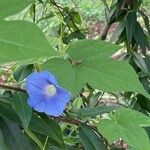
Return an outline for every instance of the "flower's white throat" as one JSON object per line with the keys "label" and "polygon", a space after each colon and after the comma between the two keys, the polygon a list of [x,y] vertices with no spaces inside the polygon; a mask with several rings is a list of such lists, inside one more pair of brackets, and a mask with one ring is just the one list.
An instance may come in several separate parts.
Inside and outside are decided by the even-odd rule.
{"label": "flower's white throat", "polygon": [[45,92],[47,96],[53,96],[56,92],[57,89],[56,88],[54,85],[51,84],[45,87]]}

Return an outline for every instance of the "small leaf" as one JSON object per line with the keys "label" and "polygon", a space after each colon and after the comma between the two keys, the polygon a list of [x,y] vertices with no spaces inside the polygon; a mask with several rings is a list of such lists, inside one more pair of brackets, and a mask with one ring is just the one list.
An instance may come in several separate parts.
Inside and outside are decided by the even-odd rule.
{"label": "small leaf", "polygon": [[146,28],[150,36],[150,28],[149,19],[147,15],[145,15],[141,10],[140,13],[142,15],[145,25]]}
{"label": "small leaf", "polygon": [[18,123],[20,123],[20,120],[18,116],[14,110],[12,108],[11,104],[6,103],[2,102],[0,102],[0,115],[2,118],[5,117],[9,119]]}
{"label": "small leaf", "polygon": [[137,23],[137,19],[136,12],[130,12],[126,18],[126,32],[128,43],[130,44],[135,31]]}
{"label": "small leaf", "polygon": [[97,135],[89,126],[82,125],[79,129],[79,135],[81,139],[83,145],[85,149],[86,150],[106,150],[106,148],[103,142],[103,141],[99,135],[98,137],[98,133]]}
{"label": "small leaf", "polygon": [[141,58],[143,57],[139,54],[135,52],[133,53],[134,59],[134,61],[139,68],[147,75],[150,76],[150,73],[146,63],[144,59],[145,58]]}
{"label": "small leaf", "polygon": [[108,113],[109,112],[117,109],[121,107],[117,106],[103,106],[102,105],[92,108],[83,108],[78,111],[78,116],[82,118],[83,117],[93,117],[97,115],[101,115],[105,113]]}
{"label": "small leaf", "polygon": [[141,24],[137,23],[137,28],[136,26],[135,31],[134,38],[138,45],[140,45],[141,49],[144,50],[147,48],[145,47],[149,48],[149,44],[145,34],[143,31],[143,28],[139,25]]}
{"label": "small leaf", "polygon": [[117,26],[115,30],[112,34],[110,40],[111,41],[113,42],[118,40],[125,28],[125,26],[124,22],[120,22],[118,26]]}
{"label": "small leaf", "polygon": [[28,106],[27,101],[27,95],[22,93],[15,93],[13,97],[13,107],[20,118],[23,125],[24,129],[27,129],[31,119],[32,113],[32,109]]}
{"label": "small leaf", "polygon": [[17,82],[21,81],[27,77],[33,70],[33,64],[28,64],[30,65],[25,65],[21,66],[18,68],[17,69],[14,73],[13,75],[16,81],[19,81]]}

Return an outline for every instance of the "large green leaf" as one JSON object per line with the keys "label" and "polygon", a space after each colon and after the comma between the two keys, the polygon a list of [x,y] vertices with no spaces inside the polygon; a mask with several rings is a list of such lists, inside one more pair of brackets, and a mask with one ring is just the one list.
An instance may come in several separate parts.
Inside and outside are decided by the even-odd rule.
{"label": "large green leaf", "polygon": [[25,59],[32,58],[37,58],[45,56],[51,56],[55,53],[54,52],[52,48],[48,43],[46,40],[46,39],[40,30],[36,25],[29,22],[21,21],[4,21],[0,22],[0,63]]}
{"label": "large green leaf", "polygon": [[86,150],[106,150],[105,146],[102,139],[101,139],[99,135],[98,137],[98,133],[97,135],[89,126],[82,125],[79,129],[79,135],[81,139],[83,145],[85,149]]}
{"label": "large green leaf", "polygon": [[26,139],[26,138],[22,131],[16,123],[11,121],[7,119],[2,120],[1,118],[0,121],[0,126],[2,133],[4,137],[5,142],[8,148],[8,149],[15,150],[32,150],[32,147],[31,146]]}
{"label": "large green leaf", "polygon": [[11,0],[13,1],[7,0],[0,0],[0,19],[13,15],[21,11],[22,10],[30,4],[34,2],[36,0]]}
{"label": "large green leaf", "polygon": [[56,147],[61,148],[63,150],[64,148],[64,144],[62,139],[61,130],[57,123],[53,120],[39,117],[35,113],[32,117],[29,127],[29,129],[35,132],[48,136],[49,139],[51,144],[54,145],[56,145]]}
{"label": "large green leaf", "polygon": [[140,126],[144,125],[142,126],[146,125],[147,127],[149,120],[150,122],[150,118],[136,111],[134,111],[130,109],[120,109],[109,115],[109,119],[103,119],[99,122],[97,126],[99,131],[109,142],[110,143],[112,143],[120,138],[122,138],[129,146],[139,150],[149,150],[150,144],[148,136],[146,133],[146,131]]}
{"label": "large green leaf", "polygon": [[27,95],[23,93],[15,93],[13,97],[13,107],[20,118],[24,128],[27,129],[32,115],[32,109],[28,106],[27,101]]}
{"label": "large green leaf", "polygon": [[138,92],[143,94],[149,97],[149,95],[148,95],[139,81],[137,77],[137,75],[130,65],[126,62],[120,61],[115,61],[108,58],[112,52],[113,53],[115,50],[119,50],[117,46],[112,44],[100,41],[100,42],[92,40],[82,40],[84,41],[79,41],[71,45],[71,46],[68,51],[71,57],[73,62],[71,63],[65,60],[58,58],[51,59],[44,64],[43,67],[44,70],[48,70],[53,73],[56,77],[60,85],[74,94],[77,94],[82,88],[85,84],[87,82],[94,88],[101,89],[101,90],[109,92],[128,91]]}
{"label": "large green leaf", "polygon": [[67,51],[74,60],[80,60],[95,59],[96,57],[100,59],[101,57],[102,59],[110,57],[113,53],[120,49],[121,48],[117,46],[117,45],[109,43],[104,41],[98,40],[79,40],[75,42],[70,45]]}

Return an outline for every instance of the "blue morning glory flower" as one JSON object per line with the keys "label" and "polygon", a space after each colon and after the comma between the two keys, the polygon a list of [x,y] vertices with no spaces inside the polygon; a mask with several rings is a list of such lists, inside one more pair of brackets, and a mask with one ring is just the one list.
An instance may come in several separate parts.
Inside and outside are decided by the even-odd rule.
{"label": "blue morning glory flower", "polygon": [[40,72],[34,72],[29,75],[26,80],[26,89],[29,97],[28,98],[28,102],[29,106],[39,112],[43,112],[48,115],[56,116],[56,117],[61,115],[63,112],[65,108],[66,103],[67,103],[70,101],[71,97],[70,93],[59,86],[58,85],[54,75],[53,75],[47,71],[42,71]]}

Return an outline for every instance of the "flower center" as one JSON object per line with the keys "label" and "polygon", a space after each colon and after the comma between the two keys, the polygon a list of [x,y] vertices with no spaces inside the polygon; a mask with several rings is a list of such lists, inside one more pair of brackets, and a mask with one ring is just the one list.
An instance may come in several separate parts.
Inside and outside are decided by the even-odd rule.
{"label": "flower center", "polygon": [[46,95],[51,96],[52,96],[56,93],[56,89],[54,85],[51,84],[45,87],[45,91]]}

